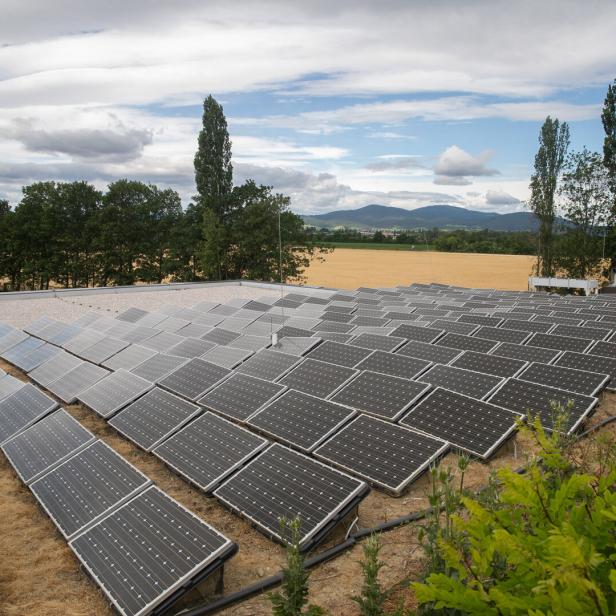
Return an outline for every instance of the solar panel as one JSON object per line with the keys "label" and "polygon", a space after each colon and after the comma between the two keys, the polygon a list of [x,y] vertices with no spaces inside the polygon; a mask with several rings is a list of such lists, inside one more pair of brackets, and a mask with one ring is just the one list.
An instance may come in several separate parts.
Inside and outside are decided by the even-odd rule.
{"label": "solar panel", "polygon": [[268,445],[267,440],[212,413],[208,412],[193,421],[153,450],[154,455],[158,457],[176,472],[208,494],[223,482],[230,474],[242,466]]}
{"label": "solar panel", "polygon": [[345,343],[349,341],[353,338],[353,334],[338,333],[332,332],[318,332],[318,337],[323,341],[329,340],[334,342]]}
{"label": "solar panel", "polygon": [[367,357],[373,350],[330,341],[325,341],[305,356],[308,358],[313,359],[351,368]]}
{"label": "solar panel", "polygon": [[551,404],[560,404],[565,409],[571,403],[565,428],[569,434],[573,432],[598,403],[598,399],[593,397],[566,391],[518,379],[509,379],[487,400],[491,403],[525,415],[529,412],[533,415],[539,414],[544,428],[548,430],[554,429],[555,425],[554,410]]}
{"label": "solar panel", "polygon": [[579,327],[570,325],[558,324],[551,333],[558,335],[568,336],[590,340],[606,340],[611,335],[612,331],[610,328],[590,327]]}
{"label": "solar panel", "polygon": [[436,342],[435,345],[461,350],[470,350],[483,353],[487,353],[496,347],[498,342],[481,338],[473,337],[455,333],[447,333]]}
{"label": "solar panel", "polygon": [[393,331],[392,336],[401,337],[411,340],[420,342],[431,343],[435,342],[439,337],[443,335],[443,330],[436,329],[414,325],[403,324],[400,325]]}
{"label": "solar panel", "polygon": [[230,369],[234,368],[253,355],[253,351],[225,346],[217,345],[201,357],[203,359],[211,363]]}
{"label": "solar panel", "polygon": [[6,361],[15,365],[18,361],[29,353],[35,350],[44,344],[46,342],[34,337],[28,336],[28,337],[4,352],[0,353],[0,356]]}
{"label": "solar panel", "polygon": [[600,341],[598,341],[592,345],[592,347],[586,352],[589,354],[601,356],[608,357],[616,359],[616,343]]}
{"label": "solar panel", "polygon": [[413,379],[423,372],[431,366],[431,362],[407,356],[381,351],[376,351],[357,365],[357,370],[370,370],[368,371],[409,379]]}
{"label": "solar panel", "polygon": [[121,369],[110,374],[79,394],[77,399],[106,420],[119,410],[141,396],[152,388],[154,384],[130,372]]}
{"label": "solar panel", "polygon": [[264,349],[248,359],[237,368],[236,372],[260,378],[264,380],[275,381],[282,377],[294,367],[301,360],[295,355],[288,354],[269,349]]}
{"label": "solar panel", "polygon": [[350,340],[349,343],[354,346],[359,346],[363,348],[393,352],[402,345],[406,343],[406,339],[392,336],[363,333]]}
{"label": "solar panel", "polygon": [[276,443],[262,453],[218,488],[214,494],[216,498],[254,524],[267,535],[285,544],[287,537],[281,534],[280,519],[291,520],[297,516],[300,520],[300,549],[306,550],[316,545],[339,520],[367,494],[368,489],[365,483]]}
{"label": "solar panel", "polygon": [[499,326],[504,329],[510,329],[529,332],[538,332],[546,334],[548,332],[555,326],[550,323],[544,323],[540,322],[515,319],[507,319]]}
{"label": "solar panel", "polygon": [[228,316],[233,314],[239,310],[239,308],[227,305],[220,304],[208,311],[211,314],[215,314],[219,315]]}
{"label": "solar panel", "polygon": [[37,367],[28,374],[30,378],[45,388],[52,382],[56,380],[84,362],[80,359],[64,351],[60,351],[50,359]]}
{"label": "solar panel", "polygon": [[535,346],[566,351],[585,352],[588,347],[593,343],[590,340],[550,334],[536,333],[525,343],[528,346]]}
{"label": "solar panel", "polygon": [[120,369],[131,370],[146,360],[155,356],[158,353],[152,349],[149,349],[136,344],[130,344],[130,345],[118,353],[114,355],[102,363],[102,366],[115,371]]}
{"label": "solar panel", "polygon": [[162,321],[167,318],[164,314],[158,313],[149,313],[141,318],[138,322],[139,326],[146,327],[154,328]]}
{"label": "solar panel", "polygon": [[164,612],[163,602],[172,600],[191,587],[191,580],[201,579],[235,552],[236,548],[231,541],[183,507],[156,487],[150,487],[122,507],[114,511],[94,526],[68,543],[83,565],[122,616],[142,616],[153,613],[157,605]]}
{"label": "solar panel", "polygon": [[[30,323],[23,328],[23,331],[31,335],[38,336],[39,332],[49,325],[56,322],[55,320],[45,315]],[[3,328],[0,326],[0,335],[2,335]]]}
{"label": "solar panel", "polygon": [[163,331],[141,342],[141,346],[161,352],[166,352],[175,345],[184,340],[184,337],[173,333]]}
{"label": "solar panel", "polygon": [[501,317],[482,315],[472,313],[474,314],[466,314],[461,316],[458,320],[460,322],[471,323],[476,324],[482,326],[493,328],[497,328],[501,324],[503,320]]}
{"label": "solar panel", "polygon": [[201,338],[213,329],[210,325],[198,323],[192,323],[191,323],[178,331],[177,334],[188,338]]}
{"label": "solar panel", "polygon": [[168,316],[167,318],[160,322],[156,325],[156,329],[162,330],[164,332],[171,333],[175,333],[190,323],[190,321],[180,318],[173,316]]}
{"label": "solar panel", "polygon": [[501,342],[506,342],[518,344],[522,344],[531,336],[530,332],[511,329],[505,329],[493,327],[482,326],[474,333],[474,337]]}
{"label": "solar panel", "polygon": [[322,398],[326,398],[343,386],[359,372],[353,369],[309,358],[307,358],[284,377],[279,382],[287,387]]}
{"label": "solar panel", "polygon": [[157,334],[158,330],[152,328],[140,326],[134,326],[131,330],[121,335],[117,336],[120,339],[128,342],[134,344],[139,343]]}
{"label": "solar panel", "polygon": [[413,314],[410,312],[404,312],[397,310],[399,311],[390,311],[385,313],[384,317],[391,320],[402,321],[414,321],[418,319],[420,315]]}
{"label": "solar panel", "polygon": [[44,343],[44,344],[15,361],[14,365],[27,373],[53,357],[60,352],[61,349],[48,343]]}
{"label": "solar panel", "polygon": [[119,314],[116,318],[118,320],[132,323],[136,322],[148,314],[147,310],[143,310],[135,307],[132,307]]}
{"label": "solar panel", "polygon": [[107,513],[119,507],[150,485],[152,481],[125,460],[111,448],[102,441],[98,440],[93,443],[30,485],[31,490],[43,508],[67,540],[71,539],[96,523]]}
{"label": "solar panel", "polygon": [[399,423],[450,442],[453,446],[485,460],[489,458],[498,448],[516,429],[516,422],[520,415],[507,409],[441,388],[437,388],[411,409]]}
{"label": "solar panel", "polygon": [[529,364],[525,361],[512,358],[503,357],[493,354],[478,353],[473,351],[466,351],[451,363],[451,366],[502,377],[511,377],[515,376]]}
{"label": "solar panel", "polygon": [[337,430],[356,414],[353,409],[294,390],[289,390],[252,416],[247,422],[251,427],[304,452],[310,452]]}
{"label": "solar panel", "polygon": [[216,346],[216,344],[212,342],[193,338],[185,338],[183,341],[169,348],[168,354],[181,357],[190,358],[199,357],[207,352]]}
{"label": "solar panel", "polygon": [[120,433],[146,451],[150,451],[196,416],[201,413],[200,407],[164,390],[156,387],[125,408],[109,420],[109,424]]}
{"label": "solar panel", "polygon": [[505,342],[498,345],[495,349],[490,352],[491,355],[496,355],[502,357],[507,357],[527,362],[538,361],[542,363],[551,363],[556,358],[560,356],[561,351],[553,349],[546,349],[539,347],[527,346],[509,343]]}
{"label": "solar panel", "polygon": [[23,482],[28,484],[34,481],[94,441],[94,435],[68,414],[65,410],[61,409],[47,416],[3,444],[2,449],[5,455]]}
{"label": "solar panel", "polygon": [[65,350],[78,355],[83,351],[101,340],[105,339],[106,334],[93,330],[87,329],[82,331],[77,335],[66,342],[62,346]]}
{"label": "solar panel", "polygon": [[544,316],[540,315],[534,317],[533,321],[538,322],[558,324],[579,325],[582,323],[581,319],[572,318],[555,316]]}
{"label": "solar panel", "polygon": [[81,362],[78,366],[65,374],[58,379],[47,385],[47,389],[63,401],[68,404],[74,403],[80,394],[87,389],[109,374],[108,370],[87,362]]}
{"label": "solar panel", "polygon": [[57,403],[30,383],[23,385],[11,394],[0,400],[0,444],[5,442],[31,425],[52,411],[57,407]]}
{"label": "solar panel", "polygon": [[0,338],[0,353],[3,353],[19,343],[31,337],[24,332],[20,330],[12,330]]}
{"label": "solar panel", "polygon": [[616,391],[616,358],[603,357],[598,355],[591,355],[566,351],[555,361],[555,365],[570,368],[589,371],[595,373],[601,373],[609,375],[610,381],[606,387],[609,390]]}
{"label": "solar panel", "polygon": [[447,364],[460,355],[461,351],[456,349],[452,349],[447,347],[442,347],[427,343],[416,341],[409,341],[406,345],[396,350],[396,355],[406,356],[424,360],[435,363],[442,364]]}
{"label": "solar panel", "polygon": [[289,354],[299,356],[303,356],[316,346],[322,342],[321,338],[317,337],[282,337],[284,338],[279,338],[277,343],[271,347],[272,349]]}
{"label": "solar panel", "polygon": [[285,391],[287,387],[250,376],[235,373],[203,397],[198,400],[199,404],[237,421],[245,421],[251,416]]}
{"label": "solar panel", "polygon": [[382,318],[373,316],[368,316],[358,315],[354,316],[351,322],[354,326],[377,326],[381,327],[389,323],[390,319],[386,318]]}
{"label": "solar panel", "polygon": [[478,399],[484,399],[500,385],[503,383],[504,379],[495,376],[454,367],[441,365],[437,364],[424,373],[419,377],[422,382],[428,383],[435,387],[440,387]]}
{"label": "solar panel", "polygon": [[163,387],[188,399],[195,401],[225,379],[232,372],[227,369],[197,358],[187,362],[159,381],[159,384]]}
{"label": "solar panel", "polygon": [[[342,312],[332,311],[326,311],[321,315],[323,320],[336,322],[343,323],[349,323],[350,321],[355,319],[354,315]],[[355,323],[357,325],[361,323]]]}
{"label": "solar panel", "polygon": [[156,354],[130,370],[134,374],[151,382],[156,383],[184,364],[188,362],[187,358],[182,358],[164,354]]}
{"label": "solar panel", "polygon": [[95,364],[100,364],[125,348],[130,345],[128,342],[112,338],[105,338],[84,350],[79,353],[79,356],[86,360]]}
{"label": "solar panel", "polygon": [[448,443],[403,427],[366,415],[360,415],[313,452],[316,457],[354,474],[381,488],[398,495],[449,448]]}
{"label": "solar panel", "polygon": [[576,369],[553,365],[544,364],[536,362],[529,365],[518,377],[519,379],[545,385],[563,390],[582,394],[590,396],[597,396],[605,387],[610,378],[608,374],[597,373]]}
{"label": "solar panel", "polygon": [[447,332],[457,333],[469,336],[473,334],[479,327],[477,324],[472,324],[463,322],[440,319],[432,322],[431,327],[441,329]]}
{"label": "solar panel", "polygon": [[430,386],[423,383],[379,373],[363,371],[358,376],[332,396],[331,400],[363,412],[376,415],[391,421],[397,420],[409,407],[415,403],[429,390]]}
{"label": "solar panel", "polygon": [[249,350],[251,350],[255,352],[261,349],[268,347],[271,343],[271,338],[267,337],[244,334],[228,343],[227,346]]}

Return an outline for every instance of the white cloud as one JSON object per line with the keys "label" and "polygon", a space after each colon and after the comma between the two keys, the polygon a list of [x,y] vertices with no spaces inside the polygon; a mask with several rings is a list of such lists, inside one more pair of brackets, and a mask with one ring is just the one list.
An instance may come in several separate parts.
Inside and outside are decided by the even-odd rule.
{"label": "white cloud", "polygon": [[493,151],[487,150],[475,156],[467,152],[456,145],[452,145],[439,155],[434,169],[436,176],[442,180],[440,183],[445,183],[444,179],[449,178],[455,180],[469,176],[490,176],[499,174],[497,170],[487,167],[487,164],[494,154]]}
{"label": "white cloud", "polygon": [[506,205],[504,206],[512,205],[516,205],[520,204],[520,200],[513,196],[503,190],[488,190],[486,194],[486,203],[490,205]]}

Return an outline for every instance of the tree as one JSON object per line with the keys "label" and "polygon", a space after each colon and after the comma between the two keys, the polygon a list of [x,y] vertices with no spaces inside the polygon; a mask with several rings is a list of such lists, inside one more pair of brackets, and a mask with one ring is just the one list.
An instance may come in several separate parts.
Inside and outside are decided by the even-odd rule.
{"label": "tree", "polygon": [[210,95],[205,99],[203,107],[202,128],[198,137],[198,149],[194,158],[195,178],[200,204],[204,207],[211,207],[218,217],[224,217],[226,206],[226,198],[231,192],[233,184],[231,157],[231,145],[222,106]]}
{"label": "tree", "polygon": [[541,128],[539,140],[539,148],[535,158],[534,167],[535,171],[531,178],[530,186],[531,194],[529,206],[540,222],[537,269],[537,273],[543,276],[553,276],[553,229],[556,213],[555,197],[559,177],[566,155],[569,144],[569,130],[568,125],[548,116]]}
{"label": "tree", "polygon": [[561,250],[555,256],[555,264],[564,269],[569,277],[584,279],[593,274],[601,266],[603,233],[610,217],[611,203],[608,174],[600,154],[583,149],[579,152],[575,152],[569,155],[566,162],[559,194],[563,201],[563,208],[565,216],[575,227],[560,238]]}
{"label": "tree", "polygon": [[608,232],[609,238],[606,248],[606,255],[611,259],[611,268],[616,268],[616,159],[616,79],[614,83],[609,85],[604,104],[602,115],[602,119],[605,135],[603,147],[603,162],[609,176],[612,200],[612,208]]}

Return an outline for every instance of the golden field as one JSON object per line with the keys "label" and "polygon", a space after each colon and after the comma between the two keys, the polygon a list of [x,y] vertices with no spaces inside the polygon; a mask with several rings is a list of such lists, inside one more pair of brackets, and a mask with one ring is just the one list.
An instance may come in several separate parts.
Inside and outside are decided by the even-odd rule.
{"label": "golden field", "polygon": [[361,286],[378,287],[390,287],[414,283],[440,283],[475,288],[494,288],[504,290],[525,290],[535,260],[533,256],[466,253],[422,252],[383,250],[342,249],[337,248],[321,262],[314,260],[306,272],[306,283],[310,285],[355,289]]}

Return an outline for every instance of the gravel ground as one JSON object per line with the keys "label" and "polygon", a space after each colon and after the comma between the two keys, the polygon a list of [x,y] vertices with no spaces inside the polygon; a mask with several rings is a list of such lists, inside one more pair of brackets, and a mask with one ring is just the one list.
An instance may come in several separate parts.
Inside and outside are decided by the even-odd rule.
{"label": "gravel ground", "polygon": [[201,301],[210,301],[225,303],[235,298],[256,299],[263,296],[280,295],[280,290],[236,285],[237,286],[205,286],[200,288],[176,289],[119,293],[112,290],[107,293],[96,292],[90,294],[35,298],[8,300],[0,300],[0,321],[8,323],[15,327],[21,328],[44,315],[65,322],[72,322],[88,311],[96,311],[113,317],[131,307],[136,307],[149,311],[155,311],[165,304],[173,304],[183,307],[190,307]]}

